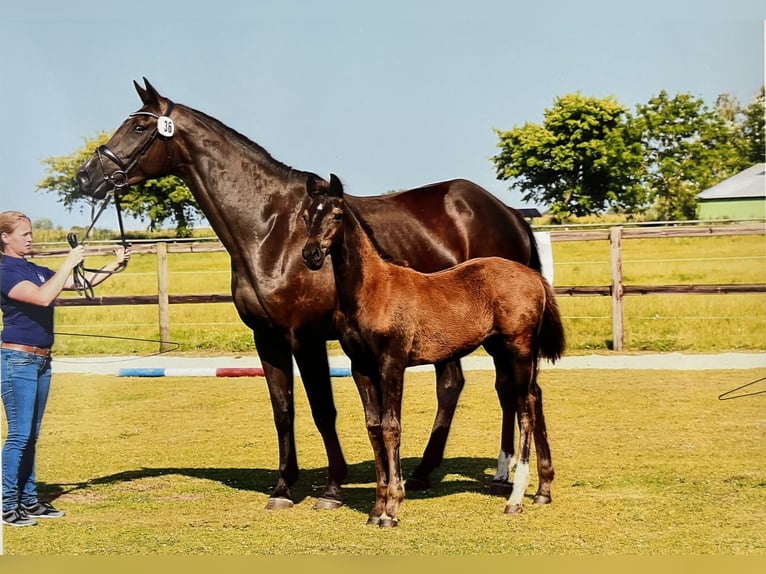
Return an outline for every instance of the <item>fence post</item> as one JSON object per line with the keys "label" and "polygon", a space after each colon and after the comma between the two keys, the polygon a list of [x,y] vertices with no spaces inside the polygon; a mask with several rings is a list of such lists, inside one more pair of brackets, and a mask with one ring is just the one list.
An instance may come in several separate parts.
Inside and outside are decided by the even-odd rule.
{"label": "fence post", "polygon": [[622,228],[618,226],[610,229],[611,274],[612,318],[613,340],[613,351],[623,351],[624,347],[623,301],[622,250],[621,252],[622,232]]}
{"label": "fence post", "polygon": [[157,245],[158,285],[159,332],[160,338],[160,352],[170,350],[170,322],[169,299],[169,281],[167,257],[167,244],[160,241]]}

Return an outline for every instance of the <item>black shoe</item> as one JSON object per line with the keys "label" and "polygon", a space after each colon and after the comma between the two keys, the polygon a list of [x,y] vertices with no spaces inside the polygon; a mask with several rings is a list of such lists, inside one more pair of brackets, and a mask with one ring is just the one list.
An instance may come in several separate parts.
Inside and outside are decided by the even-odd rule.
{"label": "black shoe", "polygon": [[31,518],[58,518],[64,516],[65,512],[54,508],[50,503],[44,502],[38,502],[30,506],[22,505],[20,507],[21,511]]}
{"label": "black shoe", "polygon": [[30,518],[22,509],[18,508],[3,512],[2,519],[3,524],[18,527],[29,526],[33,526],[37,524],[37,520]]}

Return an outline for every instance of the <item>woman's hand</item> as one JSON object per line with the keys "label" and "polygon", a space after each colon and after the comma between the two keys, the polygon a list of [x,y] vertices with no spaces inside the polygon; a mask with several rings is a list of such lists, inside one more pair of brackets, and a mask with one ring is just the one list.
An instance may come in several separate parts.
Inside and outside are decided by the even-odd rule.
{"label": "woman's hand", "polygon": [[115,256],[115,261],[117,265],[117,268],[125,267],[130,259],[131,255],[131,250],[129,245],[126,246],[120,245],[115,248],[114,252]]}
{"label": "woman's hand", "polygon": [[64,265],[65,268],[70,271],[76,267],[80,263],[84,260],[84,249],[82,245],[77,245],[73,247],[67,255]]}

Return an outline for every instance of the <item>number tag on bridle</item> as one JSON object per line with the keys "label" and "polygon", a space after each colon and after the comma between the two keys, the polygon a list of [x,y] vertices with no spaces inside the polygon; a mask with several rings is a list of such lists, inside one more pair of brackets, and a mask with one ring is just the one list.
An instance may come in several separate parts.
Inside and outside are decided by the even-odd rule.
{"label": "number tag on bridle", "polygon": [[157,120],[157,130],[160,135],[164,137],[172,137],[174,133],[174,124],[171,118],[167,116],[160,116]]}

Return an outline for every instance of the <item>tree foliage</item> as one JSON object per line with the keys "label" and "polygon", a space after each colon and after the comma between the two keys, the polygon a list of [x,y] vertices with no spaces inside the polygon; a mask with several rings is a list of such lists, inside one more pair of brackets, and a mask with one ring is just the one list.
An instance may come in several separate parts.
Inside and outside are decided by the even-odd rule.
{"label": "tree foliage", "polygon": [[763,85],[759,93],[749,105],[743,111],[744,119],[740,126],[743,137],[747,143],[745,147],[746,156],[749,164],[762,162],[766,162],[766,93]]}
{"label": "tree foliage", "polygon": [[646,200],[636,178],[641,162],[641,149],[627,131],[627,110],[612,97],[602,98],[587,97],[577,93],[556,98],[552,108],[545,109],[543,125],[529,123],[508,131],[498,131],[500,153],[492,158],[499,179],[509,180],[524,193],[523,200],[541,202],[550,206],[550,211],[555,214],[587,215],[611,208],[618,210],[633,210],[641,207]]}
{"label": "tree foliage", "polygon": [[[154,231],[162,227],[164,223],[170,221],[175,227],[177,237],[190,237],[195,220],[201,219],[203,215],[190,191],[178,177],[170,176],[159,179],[145,182],[120,191],[120,203],[124,213],[148,222],[147,229]],[[45,158],[42,163],[47,166],[47,175],[37,186],[37,190],[58,194],[58,200],[68,212],[78,208],[82,214],[86,209],[92,221],[100,202],[83,195],[80,191],[76,176],[77,171],[92,155],[98,146],[107,142],[110,137],[110,133],[102,132],[93,138],[85,139],[83,147],[76,150],[69,155]]]}
{"label": "tree foliage", "polygon": [[684,93],[671,97],[663,90],[632,113],[613,98],[584,97],[580,92],[556,98],[553,107],[545,110],[543,124],[528,123],[507,131],[496,130],[500,152],[492,158],[498,179],[510,181],[510,188],[520,190],[524,200],[546,204],[553,216],[600,214],[607,210],[634,213],[650,211],[652,216],[661,219],[687,219],[695,217],[698,193],[758,161],[764,161],[764,88],[747,108],[727,93],[719,97],[714,108],[708,108],[701,99]]}
{"label": "tree foliage", "polygon": [[637,106],[634,125],[644,149],[645,159],[643,181],[654,200],[657,217],[661,219],[694,219],[696,215],[696,196],[702,191],[745,167],[736,144],[736,135],[733,127],[736,121],[736,103],[729,98],[719,98],[719,111],[709,109],[701,99],[689,94],[681,94],[671,97],[663,90],[646,104]]}

